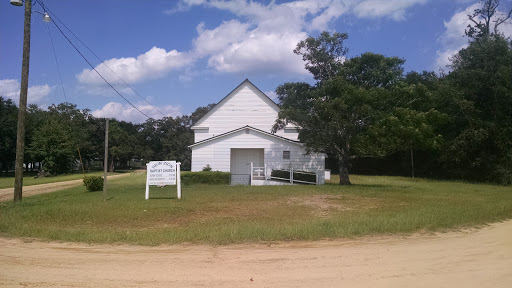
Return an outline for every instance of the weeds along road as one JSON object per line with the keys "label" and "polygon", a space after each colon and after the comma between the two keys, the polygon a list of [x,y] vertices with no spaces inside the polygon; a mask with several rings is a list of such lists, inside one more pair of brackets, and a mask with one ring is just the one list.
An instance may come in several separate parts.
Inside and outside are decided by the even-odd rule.
{"label": "weeds along road", "polygon": [[[52,192],[62,190],[76,186],[83,185],[83,179],[76,179],[78,180],[73,180],[58,182],[42,184],[37,185],[23,186],[23,197]],[[14,196],[14,188],[5,188],[0,190],[0,202],[7,201],[12,201]],[[127,176],[133,173],[144,173],[145,171],[139,172],[139,170],[133,171],[135,172],[116,175],[112,175],[108,176],[108,179],[113,179]]]}
{"label": "weeds along road", "polygon": [[509,287],[512,282],[512,220],[476,230],[430,235],[418,235],[405,237],[393,236],[352,240],[343,240],[255,245],[205,246],[185,245],[146,247],[122,245],[92,245],[72,243],[48,243],[19,239],[0,239],[0,287],[7,287],[317,287]]}

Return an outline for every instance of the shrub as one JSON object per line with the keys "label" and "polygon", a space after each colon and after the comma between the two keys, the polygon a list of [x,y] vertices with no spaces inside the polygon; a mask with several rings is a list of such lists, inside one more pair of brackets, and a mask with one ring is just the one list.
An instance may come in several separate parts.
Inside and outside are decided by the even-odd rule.
{"label": "shrub", "polygon": [[202,171],[206,171],[204,172],[208,171],[211,171],[212,169],[210,165],[208,164],[207,163],[205,167],[203,167]]}
{"label": "shrub", "polygon": [[92,192],[95,191],[102,191],[103,189],[103,185],[104,181],[102,177],[100,176],[85,176],[83,180],[85,187],[86,185],[87,190]]}
{"label": "shrub", "polygon": [[[313,172],[294,170],[293,177],[294,180],[301,181],[311,182],[315,183],[316,181],[316,174]],[[289,180],[290,178],[290,172],[285,170],[272,170],[271,175],[271,177],[275,177],[282,178]],[[301,172],[302,173],[297,173],[297,172]],[[305,173],[307,174],[302,174]]]}
{"label": "shrub", "polygon": [[206,170],[201,172],[194,172],[182,173],[181,178],[181,182],[183,185],[198,184],[229,184],[230,174],[229,172],[223,172],[217,171],[213,172],[211,171],[207,172]]}

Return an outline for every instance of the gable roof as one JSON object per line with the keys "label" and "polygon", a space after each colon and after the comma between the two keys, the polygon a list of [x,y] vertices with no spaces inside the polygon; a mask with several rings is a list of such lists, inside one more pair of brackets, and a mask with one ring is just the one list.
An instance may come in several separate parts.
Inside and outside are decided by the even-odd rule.
{"label": "gable roof", "polygon": [[219,109],[227,100],[236,90],[245,84],[248,84],[254,88],[263,95],[265,99],[270,101],[271,105],[275,107],[279,111],[280,109],[278,105],[269,97],[251,82],[246,78],[246,79],[229,93],[223,98],[206,114],[201,118],[193,125],[192,129],[194,129],[194,127],[198,126]]}
{"label": "gable roof", "polygon": [[248,125],[241,127],[231,131],[211,137],[188,146],[189,147],[193,147],[214,140],[236,133],[245,129],[248,129],[259,133],[262,134],[291,143],[302,145],[302,143],[298,141],[293,140],[264,131],[253,127]]}

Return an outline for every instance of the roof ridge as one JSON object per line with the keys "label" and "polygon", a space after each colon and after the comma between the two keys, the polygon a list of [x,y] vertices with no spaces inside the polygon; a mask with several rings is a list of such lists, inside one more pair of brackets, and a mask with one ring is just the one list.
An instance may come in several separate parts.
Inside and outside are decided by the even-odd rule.
{"label": "roof ridge", "polygon": [[197,123],[192,126],[196,126],[201,123],[214,112],[220,103],[222,102],[231,95],[231,94],[245,83],[248,83],[254,87],[259,92],[265,96],[273,104],[279,108],[279,105],[276,103],[268,96],[255,85],[247,78],[237,86],[224,97],[218,102],[217,102],[213,108],[196,122]]}

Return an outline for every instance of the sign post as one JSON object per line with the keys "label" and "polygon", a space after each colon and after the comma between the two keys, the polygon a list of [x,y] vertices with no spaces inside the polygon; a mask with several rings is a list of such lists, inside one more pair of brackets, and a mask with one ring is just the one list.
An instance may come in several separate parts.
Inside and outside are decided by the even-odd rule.
{"label": "sign post", "polygon": [[177,179],[176,177],[177,185],[177,195],[178,199],[181,199],[181,176],[180,178],[181,170],[181,163],[179,162],[176,163]]}
{"label": "sign post", "polygon": [[149,186],[152,185],[164,186],[169,185],[177,185],[177,189],[178,199],[181,199],[181,190],[180,167],[181,163],[174,161],[152,161],[147,164],[147,174],[146,185],[145,200],[149,199]]}

